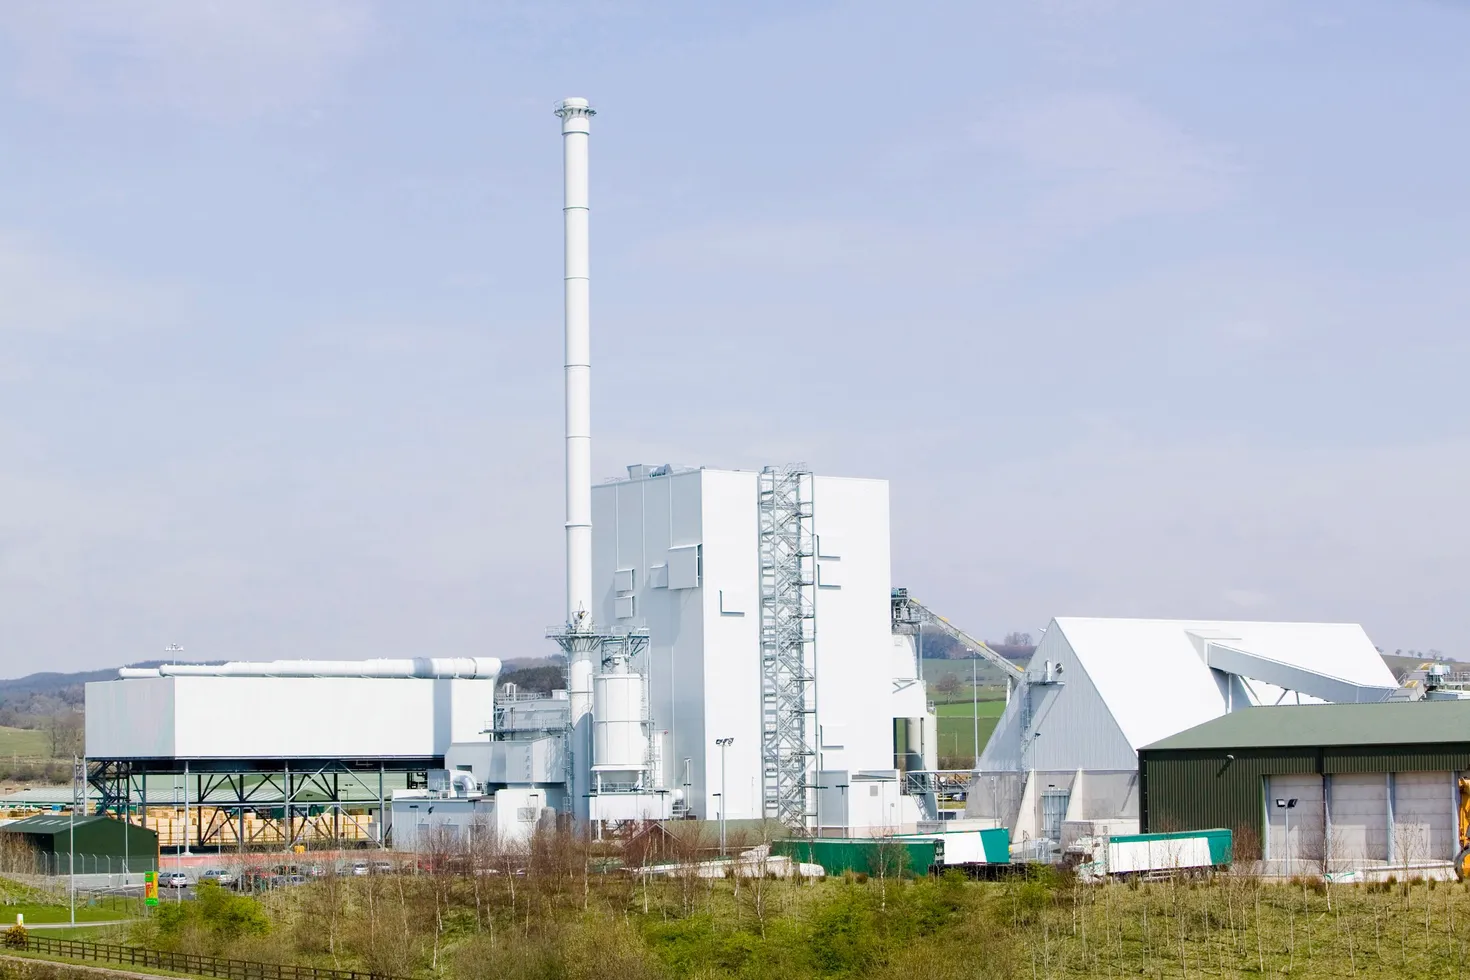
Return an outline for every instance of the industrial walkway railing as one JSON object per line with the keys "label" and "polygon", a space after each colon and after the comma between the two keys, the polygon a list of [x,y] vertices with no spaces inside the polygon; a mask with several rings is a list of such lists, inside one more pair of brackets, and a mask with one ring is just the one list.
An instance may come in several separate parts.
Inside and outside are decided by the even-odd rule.
{"label": "industrial walkway railing", "polygon": [[210,956],[154,950],[136,947],[25,935],[19,943],[7,934],[1,952],[27,952],[56,957],[155,969],[223,980],[398,980],[373,973],[219,958]]}

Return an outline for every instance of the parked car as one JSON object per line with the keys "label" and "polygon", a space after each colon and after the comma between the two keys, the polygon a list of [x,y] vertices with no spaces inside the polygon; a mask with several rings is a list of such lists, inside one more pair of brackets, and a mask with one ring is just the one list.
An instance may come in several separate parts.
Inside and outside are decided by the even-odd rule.
{"label": "parked car", "polygon": [[223,887],[233,885],[236,880],[236,875],[227,871],[216,869],[205,870],[200,877],[201,882],[212,882]]}
{"label": "parked car", "polygon": [[309,880],[308,876],[300,874],[294,874],[287,876],[286,881],[287,885],[300,885],[305,883]]}
{"label": "parked car", "polygon": [[369,864],[365,862],[356,862],[351,866],[350,873],[354,876],[365,876],[370,874],[371,868]]}
{"label": "parked car", "polygon": [[159,878],[159,884],[164,887],[173,888],[185,888],[189,886],[190,882],[186,874],[179,872],[167,872],[161,874]]}
{"label": "parked car", "polygon": [[393,863],[386,861],[373,862],[372,868],[372,872],[376,874],[390,874],[395,870]]}

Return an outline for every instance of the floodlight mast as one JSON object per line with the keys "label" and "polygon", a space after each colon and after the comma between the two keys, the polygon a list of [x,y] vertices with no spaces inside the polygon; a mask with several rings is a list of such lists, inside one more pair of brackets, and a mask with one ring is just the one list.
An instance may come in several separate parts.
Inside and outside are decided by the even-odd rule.
{"label": "floodlight mast", "polygon": [[1290,821],[1290,810],[1296,807],[1298,803],[1298,798],[1275,798],[1275,804],[1277,808],[1282,809],[1285,821],[1283,845],[1286,853],[1287,867],[1287,876],[1290,877],[1292,857],[1289,833]]}

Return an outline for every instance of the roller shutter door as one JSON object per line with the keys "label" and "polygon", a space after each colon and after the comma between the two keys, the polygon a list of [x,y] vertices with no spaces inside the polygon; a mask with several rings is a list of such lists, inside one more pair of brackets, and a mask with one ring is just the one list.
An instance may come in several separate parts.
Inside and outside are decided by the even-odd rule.
{"label": "roller shutter door", "polygon": [[1382,862],[1388,858],[1388,778],[1382,773],[1333,774],[1328,784],[1330,825],[1328,844],[1328,870],[1343,870],[1361,866],[1366,862]]}
{"label": "roller shutter door", "polygon": [[[1322,781],[1319,775],[1292,774],[1267,776],[1266,792],[1268,856],[1271,861],[1322,861],[1324,832]],[[1287,800],[1297,798],[1297,806],[1289,810],[1289,837],[1287,810],[1276,806],[1276,799]]]}
{"label": "roller shutter door", "polygon": [[1413,863],[1423,861],[1448,860],[1453,857],[1457,840],[1454,824],[1455,803],[1451,773],[1444,771],[1431,772],[1399,772],[1395,776],[1394,811],[1394,859],[1396,863]]}

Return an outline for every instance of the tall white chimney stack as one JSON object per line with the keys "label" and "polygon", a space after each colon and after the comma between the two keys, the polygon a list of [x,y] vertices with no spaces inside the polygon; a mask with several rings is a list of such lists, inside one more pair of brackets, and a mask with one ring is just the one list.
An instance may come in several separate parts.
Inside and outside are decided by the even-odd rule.
{"label": "tall white chimney stack", "polygon": [[558,103],[555,112],[562,122],[564,165],[564,212],[565,254],[564,265],[566,524],[567,623],[570,629],[589,628],[592,616],[591,553],[591,508],[589,186],[588,144],[591,118],[596,112],[585,98],[568,98]]}

